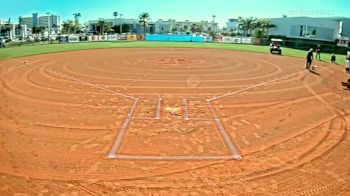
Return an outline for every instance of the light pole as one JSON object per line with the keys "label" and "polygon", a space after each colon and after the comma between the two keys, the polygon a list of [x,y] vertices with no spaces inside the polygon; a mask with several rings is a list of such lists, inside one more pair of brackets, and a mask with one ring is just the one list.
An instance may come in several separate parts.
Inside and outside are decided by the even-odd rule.
{"label": "light pole", "polygon": [[122,34],[122,18],[123,14],[119,14],[120,18],[120,34]]}
{"label": "light pole", "polygon": [[45,13],[47,14],[48,20],[48,39],[49,45],[51,42],[51,40],[50,35],[51,34],[50,30],[51,32],[50,27],[50,12]]}
{"label": "light pole", "polygon": [[215,23],[214,24],[216,15],[212,15],[213,20],[212,21],[212,29],[213,35],[215,33],[214,29]]}

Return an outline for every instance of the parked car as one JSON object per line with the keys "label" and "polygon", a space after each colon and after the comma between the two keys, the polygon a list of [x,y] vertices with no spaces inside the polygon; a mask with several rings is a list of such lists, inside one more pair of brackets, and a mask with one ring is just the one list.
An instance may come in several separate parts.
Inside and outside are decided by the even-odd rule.
{"label": "parked car", "polygon": [[270,52],[271,54],[276,53],[281,55],[282,54],[282,50],[281,46],[283,41],[282,39],[276,39],[272,38],[271,40],[270,47]]}

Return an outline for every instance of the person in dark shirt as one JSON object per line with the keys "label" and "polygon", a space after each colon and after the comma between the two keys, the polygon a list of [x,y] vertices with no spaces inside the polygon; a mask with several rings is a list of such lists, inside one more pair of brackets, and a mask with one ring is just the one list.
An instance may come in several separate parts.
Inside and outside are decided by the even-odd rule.
{"label": "person in dark shirt", "polygon": [[333,53],[331,57],[331,61],[332,63],[336,63],[336,57],[334,53]]}
{"label": "person in dark shirt", "polygon": [[4,46],[2,38],[0,36],[0,48],[3,48]]}
{"label": "person in dark shirt", "polygon": [[316,50],[316,59],[320,60],[320,48],[319,46]]}
{"label": "person in dark shirt", "polygon": [[313,54],[313,49],[312,48],[308,51],[307,56],[306,69],[310,69],[311,64],[312,66]]}
{"label": "person in dark shirt", "polygon": [[[346,57],[346,68],[345,69],[346,73],[350,74],[350,51],[348,51]],[[350,83],[349,84],[350,86]]]}

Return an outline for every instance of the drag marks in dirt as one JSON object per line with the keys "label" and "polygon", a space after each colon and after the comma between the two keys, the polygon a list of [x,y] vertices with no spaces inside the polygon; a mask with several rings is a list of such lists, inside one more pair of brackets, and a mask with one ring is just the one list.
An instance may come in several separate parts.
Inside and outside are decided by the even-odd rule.
{"label": "drag marks in dirt", "polygon": [[[25,65],[18,58],[1,67],[0,112],[0,151],[2,155],[0,181],[6,183],[16,175],[18,179],[25,179],[22,184],[24,192],[32,193],[44,190],[46,194],[63,193],[97,194],[101,189],[107,194],[117,193],[152,194],[161,191],[165,194],[191,192],[199,194],[272,194],[279,195],[347,193],[345,188],[349,183],[348,173],[349,115],[349,96],[340,88],[337,79],[344,76],[329,64],[319,65],[319,76],[304,71],[304,61],[295,58],[226,51],[221,51],[214,54],[213,50],[175,49],[110,49],[106,50],[85,51],[40,56],[40,60],[33,57],[25,58]],[[19,187],[14,184],[4,187],[5,193],[16,193]],[[36,179],[36,186],[31,187],[24,182],[31,178]],[[62,187],[45,186],[55,183]],[[52,179],[61,180],[56,183]],[[231,161],[242,158],[241,161]]]}
{"label": "drag marks in dirt", "polygon": [[[126,158],[142,160],[143,157],[146,160],[188,160],[201,160],[201,157],[203,158],[202,160],[210,160],[227,159],[228,156],[195,156],[190,155],[186,157],[187,156],[161,156],[157,158],[156,156],[134,155],[130,155],[118,154],[119,149],[122,144],[125,134],[126,134],[130,124],[133,119],[138,119],[149,120],[151,119],[156,120],[160,120],[160,116],[161,108],[162,98],[158,98],[155,116],[156,117],[152,118],[141,116],[134,116],[137,105],[140,99],[135,97],[116,92],[105,87],[95,84],[64,74],[55,71],[45,70],[48,72],[55,75],[66,78],[70,80],[102,90],[116,96],[120,96],[134,100],[133,105],[127,117],[123,123],[119,131],[115,141],[108,155],[109,158],[128,159]],[[212,119],[215,121],[216,127],[220,132],[232,154],[231,158],[236,159],[242,159],[232,141],[229,137],[225,129],[216,113],[210,103],[208,103],[209,108],[212,115]],[[209,119],[194,118],[194,119],[188,117],[188,112],[187,99],[182,99],[184,110],[184,120],[196,120],[200,121]]]}

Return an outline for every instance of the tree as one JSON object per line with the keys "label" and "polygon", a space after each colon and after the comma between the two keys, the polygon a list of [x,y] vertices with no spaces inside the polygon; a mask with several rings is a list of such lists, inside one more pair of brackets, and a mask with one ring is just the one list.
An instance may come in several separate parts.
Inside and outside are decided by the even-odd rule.
{"label": "tree", "polygon": [[118,12],[116,11],[117,12],[113,12],[113,15],[115,18],[116,19],[118,15]]}
{"label": "tree", "polygon": [[21,17],[19,17],[18,20],[19,25],[18,26],[18,30],[21,34],[21,39],[22,41],[24,37],[23,32],[23,24],[22,26],[23,22],[23,18]]}
{"label": "tree", "polygon": [[[130,30],[130,26],[127,24],[122,24],[122,28],[120,28],[120,25],[116,25],[112,27],[112,30],[116,33],[121,33],[119,34],[124,33],[131,31]],[[122,32],[120,32],[120,29],[122,29]]]}
{"label": "tree", "polygon": [[45,31],[46,27],[42,26],[34,26],[32,29],[32,34],[36,34],[38,37],[40,33],[41,34]]}
{"label": "tree", "polygon": [[12,28],[10,24],[3,24],[5,25],[1,25],[1,33],[5,33],[8,37],[10,31],[11,31]]}
{"label": "tree", "polygon": [[53,24],[52,27],[57,34],[58,30],[59,26],[57,24]]}
{"label": "tree", "polygon": [[75,13],[73,14],[74,18],[74,33],[76,33],[81,30],[81,25],[79,23],[79,18],[81,17],[81,13]]}
{"label": "tree", "polygon": [[105,34],[103,33],[108,32],[106,33],[110,32],[112,29],[112,25],[111,23],[107,23],[103,18],[100,18],[97,24],[97,28],[99,29],[99,33],[101,34]]}
{"label": "tree", "polygon": [[85,22],[82,26],[82,27],[81,31],[86,32],[89,30],[89,23]]}
{"label": "tree", "polygon": [[75,26],[73,21],[71,20],[66,20],[68,21],[63,21],[62,28],[62,33],[64,34],[68,34],[68,35],[73,31],[75,30]]}
{"label": "tree", "polygon": [[203,32],[203,28],[202,24],[200,24],[192,23],[190,29],[191,32],[194,33],[199,33]]}
{"label": "tree", "polygon": [[260,28],[258,28],[254,31],[253,36],[253,37],[258,38],[262,38],[266,37],[266,31],[265,33],[264,29]]}
{"label": "tree", "polygon": [[262,19],[264,20],[261,20],[262,28],[264,28],[266,32],[267,37],[269,35],[269,31],[267,31],[271,28],[275,28],[277,26],[273,24],[272,24],[271,20],[266,19]]}
{"label": "tree", "polygon": [[272,24],[270,20],[266,19],[262,19],[260,20],[256,20],[255,23],[255,30],[253,34],[254,34],[254,37],[259,38],[263,38],[268,36],[268,29],[271,28],[275,27],[276,26]]}
{"label": "tree", "polygon": [[5,32],[7,35],[8,36],[10,36],[10,33],[12,29],[12,24],[8,23],[4,25],[2,29],[4,33]]}
{"label": "tree", "polygon": [[187,34],[188,30],[188,26],[186,24],[184,27],[184,30]]}
{"label": "tree", "polygon": [[[115,24],[117,20],[117,17],[118,17],[118,12],[117,11],[113,12],[113,15],[115,19]],[[120,27],[119,27],[119,30],[115,29],[114,27],[116,27],[116,25],[113,26],[112,29],[115,31],[115,34],[118,30],[119,32],[122,33],[120,32],[121,30],[120,30]],[[118,26],[119,26],[119,25]]]}
{"label": "tree", "polygon": [[148,22],[150,19],[149,14],[146,12],[142,13],[139,15],[139,23],[143,26],[144,30],[144,34],[146,34],[146,28],[148,24]]}
{"label": "tree", "polygon": [[11,19],[9,18],[6,24],[2,25],[0,25],[0,33],[6,33],[7,36],[10,36],[10,33],[12,29]]}
{"label": "tree", "polygon": [[104,27],[106,24],[105,20],[100,18],[98,22],[97,23],[97,28],[99,29],[99,33],[102,34],[104,33]]}
{"label": "tree", "polygon": [[243,29],[244,35],[246,35],[247,37],[248,34],[251,35],[253,29],[254,30],[257,26],[257,20],[258,22],[257,18],[250,17],[246,18],[238,17],[239,27],[242,31]]}

